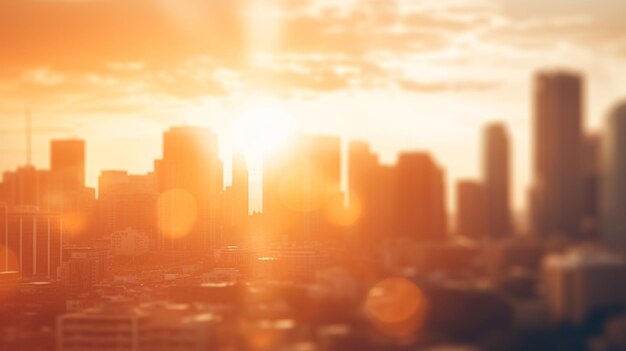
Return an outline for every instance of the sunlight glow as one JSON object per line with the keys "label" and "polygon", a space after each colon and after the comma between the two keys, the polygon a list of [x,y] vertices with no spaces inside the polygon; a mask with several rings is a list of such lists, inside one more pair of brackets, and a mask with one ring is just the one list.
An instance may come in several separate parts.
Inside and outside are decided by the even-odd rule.
{"label": "sunlight glow", "polygon": [[239,148],[249,160],[257,160],[283,145],[292,133],[292,127],[288,115],[284,112],[273,108],[263,107],[255,107],[247,110],[239,121],[237,130],[238,134],[238,142]]}

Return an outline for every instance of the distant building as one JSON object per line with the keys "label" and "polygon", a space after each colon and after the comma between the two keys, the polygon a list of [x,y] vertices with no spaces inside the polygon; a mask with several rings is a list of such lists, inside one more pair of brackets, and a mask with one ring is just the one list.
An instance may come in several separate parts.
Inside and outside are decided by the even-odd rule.
{"label": "distant building", "polygon": [[57,279],[57,269],[60,265],[62,257],[63,231],[61,215],[52,213],[40,212],[34,207],[21,207],[12,211],[0,210],[0,216],[5,213],[5,220],[1,219],[5,224],[5,231],[0,230],[0,248],[3,252],[0,255],[4,260],[0,262],[0,271],[19,271],[22,277],[29,278],[33,277],[49,279]]}
{"label": "distant building", "polygon": [[535,78],[534,85],[534,182],[531,196],[534,216],[533,225],[536,232],[543,235],[563,234],[576,238],[580,231],[582,207],[581,151],[582,145],[583,99],[583,80],[578,74],[556,71],[539,73]]}
{"label": "distant building", "polygon": [[219,316],[206,312],[192,310],[188,305],[143,305],[138,308],[129,308],[110,306],[85,310],[81,312],[70,313],[59,316],[57,322],[57,347],[59,351],[85,350],[122,351],[156,351],[177,350],[202,351],[211,349],[215,342],[216,327],[220,321]]}
{"label": "distant building", "polygon": [[503,124],[492,124],[485,128],[483,146],[483,175],[487,221],[487,232],[490,238],[501,238],[511,233],[512,229],[510,207],[510,185],[511,179],[510,164],[510,144],[508,132]]}
{"label": "distant building", "polygon": [[60,284],[64,287],[73,290],[79,290],[88,289],[108,277],[110,270],[110,260],[108,250],[90,248],[88,247],[77,247],[75,248],[69,248],[64,250],[64,259],[59,271],[59,276]]}
{"label": "distant building", "polygon": [[605,131],[605,135],[602,153],[603,166],[602,175],[603,187],[601,208],[602,224],[602,239],[609,247],[626,251],[626,103],[622,103],[614,108],[608,116]]}
{"label": "distant building", "polygon": [[179,251],[200,253],[219,247],[221,218],[220,211],[221,200],[220,195],[223,189],[223,166],[218,153],[218,138],[209,128],[184,126],[174,127],[163,133],[163,156],[161,160],[156,161],[155,168],[158,192],[161,197],[158,206],[158,248],[169,251]]}
{"label": "distant building", "polygon": [[376,154],[371,151],[367,143],[360,141],[354,141],[349,144],[348,157],[348,168],[349,206],[356,209],[359,215],[353,226],[354,240],[361,243],[362,247],[372,250],[380,247],[383,242],[392,238],[398,234],[396,228],[396,199],[395,184],[396,178],[395,167],[381,165]]}
{"label": "distant building", "polygon": [[248,169],[245,158],[241,155],[236,155],[233,158],[232,173],[232,182],[231,186],[227,187],[223,194],[223,201],[222,205],[223,211],[224,232],[222,244],[228,245],[241,244],[244,240],[251,239],[246,236],[250,218],[249,213],[249,182]]}
{"label": "distant building", "polygon": [[543,271],[546,297],[551,314],[555,322],[579,325],[585,322],[592,313],[601,311],[605,309],[623,307],[626,303],[626,262],[623,256],[618,256],[607,252],[591,249],[577,249],[561,254],[553,254],[546,257],[543,264]]}
{"label": "distant building", "polygon": [[268,231],[277,237],[287,238],[292,241],[303,241],[333,238],[334,228],[328,216],[327,210],[338,201],[343,205],[343,196],[340,185],[341,171],[341,143],[339,138],[334,137],[310,135],[298,135],[292,139],[290,144],[279,152],[267,156],[264,161],[263,168],[263,213],[268,225]]}
{"label": "distant building", "polygon": [[457,207],[456,214],[456,233],[476,240],[483,239],[487,232],[487,212],[485,188],[482,184],[476,181],[465,180],[458,182],[456,191],[457,199],[456,203]]}
{"label": "distant building", "polygon": [[447,224],[445,204],[445,190],[444,171],[435,162],[428,153],[402,153],[397,164],[396,192],[397,196],[397,205],[396,209],[398,230],[401,236],[415,239],[419,241],[444,241],[447,234]]}
{"label": "distant building", "polygon": [[115,231],[131,227],[150,236],[151,248],[155,249],[157,241],[157,197],[156,180],[154,174],[138,175],[131,175],[124,171],[103,171],[99,176],[98,214],[99,232],[100,236],[108,236]]}
{"label": "distant building", "polygon": [[80,188],[85,186],[85,141],[80,139],[69,139],[65,140],[52,140],[50,146],[50,160],[51,170],[54,174],[56,185],[66,189]]}
{"label": "distant building", "polygon": [[602,140],[599,134],[587,134],[584,138],[582,153],[582,220],[581,233],[583,238],[590,239],[596,239],[598,234],[599,227],[600,187],[601,183],[600,176],[601,168],[600,164],[601,154],[601,144]]}
{"label": "distant building", "polygon": [[138,256],[147,253],[150,248],[150,237],[145,233],[129,227],[125,229],[114,231],[111,235],[111,250],[114,255],[125,256]]}

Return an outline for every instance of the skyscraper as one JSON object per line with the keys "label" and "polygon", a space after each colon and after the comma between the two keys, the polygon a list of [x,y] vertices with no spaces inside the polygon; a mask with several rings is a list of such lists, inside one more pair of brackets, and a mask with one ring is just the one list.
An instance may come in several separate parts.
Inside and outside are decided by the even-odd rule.
{"label": "skyscraper", "polygon": [[610,247],[626,251],[626,101],[615,107],[609,114],[606,124],[602,150],[602,178],[601,215],[602,219],[601,228],[603,241]]}
{"label": "skyscraper", "polygon": [[559,233],[576,237],[580,231],[582,182],[581,171],[581,153],[583,97],[583,84],[580,76],[573,73],[557,71],[540,73],[535,77],[534,88],[534,179],[532,194],[534,228],[539,234],[550,235]]}
{"label": "skyscraper", "polygon": [[279,236],[285,236],[295,240],[310,240],[314,238],[321,238],[330,234],[331,229],[325,210],[341,197],[340,181],[341,167],[341,144],[339,138],[323,136],[303,135],[297,135],[291,142],[288,147],[265,158],[263,166],[263,213],[272,232]]}
{"label": "skyscraper", "polygon": [[354,229],[356,238],[363,246],[372,246],[381,244],[376,242],[374,236],[379,233],[375,232],[374,222],[381,214],[376,212],[376,205],[375,194],[377,187],[377,183],[380,179],[376,177],[376,170],[378,166],[378,157],[370,149],[367,143],[360,141],[353,141],[349,143],[348,159],[349,206],[353,207],[360,206],[360,216],[354,224]]}
{"label": "skyscraper", "polygon": [[159,247],[168,250],[191,252],[202,252],[219,246],[220,202],[220,196],[223,186],[223,166],[218,154],[218,138],[210,129],[202,127],[185,127],[172,127],[163,134],[163,158],[156,163],[156,171],[159,196],[158,211]]}
{"label": "skyscraper", "polygon": [[479,181],[465,180],[457,182],[457,199],[456,203],[457,207],[456,214],[456,233],[473,239],[482,239],[487,232],[487,209],[485,191],[485,187]]}
{"label": "skyscraper", "polygon": [[599,219],[600,183],[600,149],[602,140],[600,134],[589,134],[584,137],[582,152],[582,179],[583,183],[582,188],[582,220],[581,233],[584,238],[596,238],[598,233]]}
{"label": "skyscraper", "polygon": [[80,188],[85,186],[85,141],[78,139],[68,139],[66,140],[53,140],[50,145],[51,147],[50,159],[51,171],[54,173],[63,189],[67,189]]}
{"label": "skyscraper", "polygon": [[397,173],[396,184],[398,232],[402,236],[428,242],[445,240],[446,234],[446,218],[445,201],[444,172],[435,162],[429,154],[425,153],[414,152],[401,154],[397,166]]}
{"label": "skyscraper", "polygon": [[487,221],[487,234],[493,238],[503,237],[511,232],[510,197],[510,146],[508,134],[505,126],[501,124],[492,124],[487,126],[484,132],[483,151],[483,175]]}
{"label": "skyscraper", "polygon": [[85,187],[85,141],[78,139],[68,139],[66,140],[53,140],[50,144],[50,175],[49,210],[62,213],[65,235],[66,233],[69,240],[81,239],[88,235],[92,234],[96,208],[95,197],[95,189]]}
{"label": "skyscraper", "polygon": [[249,178],[248,169],[245,157],[239,154],[233,156],[232,169],[232,184],[226,188],[222,196],[223,200],[222,202],[224,227],[224,244],[231,245],[241,244],[243,240],[250,239],[245,237],[247,226],[249,223]]}
{"label": "skyscraper", "polygon": [[6,230],[0,238],[1,248],[0,257],[4,257],[4,261],[0,262],[0,271],[19,271],[23,277],[35,277],[55,279],[57,275],[57,269],[61,263],[63,238],[61,216],[57,214],[40,212],[35,207],[22,207],[6,214],[5,226]]}

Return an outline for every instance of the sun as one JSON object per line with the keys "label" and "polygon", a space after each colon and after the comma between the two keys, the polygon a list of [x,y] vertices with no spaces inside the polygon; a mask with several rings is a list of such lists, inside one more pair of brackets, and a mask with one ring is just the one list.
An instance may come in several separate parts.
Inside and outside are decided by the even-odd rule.
{"label": "sun", "polygon": [[239,150],[249,159],[258,159],[277,149],[288,139],[292,132],[292,126],[288,114],[283,111],[274,108],[264,107],[255,107],[245,111],[239,121],[237,130]]}

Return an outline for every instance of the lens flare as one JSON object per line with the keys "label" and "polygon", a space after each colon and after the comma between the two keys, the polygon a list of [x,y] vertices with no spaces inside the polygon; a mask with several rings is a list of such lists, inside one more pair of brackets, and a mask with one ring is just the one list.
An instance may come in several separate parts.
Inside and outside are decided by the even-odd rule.
{"label": "lens flare", "polygon": [[383,280],[379,282],[369,290],[364,306],[365,312],[370,321],[379,331],[388,336],[401,338],[411,336],[422,327],[425,319],[427,307],[426,300],[421,291],[417,286],[407,279],[398,277]]}
{"label": "lens flare", "polygon": [[192,194],[183,189],[171,189],[164,192],[158,198],[159,226],[161,233],[166,237],[172,239],[177,239],[182,238],[189,234],[195,225],[197,214],[197,210],[196,201]]}
{"label": "lens flare", "polygon": [[335,200],[330,203],[326,210],[326,213],[330,222],[336,225],[346,227],[355,224],[358,220],[361,214],[362,209],[360,200],[355,194],[350,196],[349,206],[344,203],[342,196],[338,196]]}
{"label": "lens flare", "polygon": [[326,205],[332,199],[332,195],[328,188],[328,184],[323,177],[312,167],[302,162],[286,172],[281,178],[280,189],[280,198],[285,206],[295,211],[302,212],[311,212],[319,209]]}

